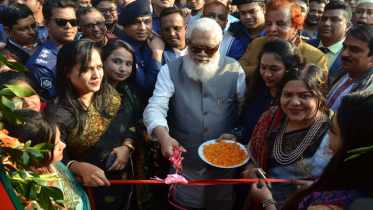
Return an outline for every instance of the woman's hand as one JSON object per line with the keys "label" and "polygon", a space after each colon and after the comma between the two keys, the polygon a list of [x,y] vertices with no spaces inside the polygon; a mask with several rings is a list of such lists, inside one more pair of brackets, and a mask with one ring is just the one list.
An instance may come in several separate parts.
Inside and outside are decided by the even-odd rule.
{"label": "woman's hand", "polygon": [[301,190],[303,190],[307,188],[314,183],[314,181],[306,180],[293,180],[292,182],[293,186],[294,184],[297,192]]}
{"label": "woman's hand", "polygon": [[269,189],[265,183],[261,178],[259,182],[257,182],[253,183],[251,187],[251,195],[254,200],[259,203],[263,203],[265,201],[269,199],[273,199],[272,194]]}
{"label": "woman's hand", "polygon": [[[115,154],[116,156],[116,158],[113,164],[108,170],[108,172],[113,171],[119,171],[124,169],[128,161],[130,153],[130,149],[126,146],[122,146],[114,148],[110,154]],[[132,142],[128,141],[129,144],[132,144],[130,143]]]}
{"label": "woman's hand", "polygon": [[[243,179],[257,179],[258,177],[257,173],[259,169],[265,174],[266,174],[262,168],[259,168],[255,167],[255,165],[251,163],[252,164],[248,164],[245,168],[245,170],[243,174],[242,175]],[[268,188],[272,188],[271,187],[270,183],[267,183]],[[249,183],[247,184],[251,185],[253,184]]]}
{"label": "woman's hand", "polygon": [[229,140],[236,141],[237,143],[237,138],[234,134],[224,133],[217,139],[216,138],[216,142],[218,142],[222,140]]}
{"label": "woman's hand", "polygon": [[82,176],[83,180],[85,186],[95,187],[102,186],[110,186],[110,184],[105,175],[103,170],[102,170],[96,166],[89,163],[81,162],[74,162],[70,167],[70,171],[75,175]]}

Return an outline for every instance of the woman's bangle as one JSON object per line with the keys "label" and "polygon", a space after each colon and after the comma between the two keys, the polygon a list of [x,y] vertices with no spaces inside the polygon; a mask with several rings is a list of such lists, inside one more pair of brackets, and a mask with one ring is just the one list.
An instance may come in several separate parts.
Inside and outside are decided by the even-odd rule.
{"label": "woman's bangle", "polygon": [[135,141],[131,138],[127,138],[122,142],[126,143],[124,142],[129,141],[133,144],[135,144]]}
{"label": "woman's bangle", "polygon": [[132,147],[134,146],[128,143],[123,143],[122,146],[127,146],[130,150],[130,154],[134,153],[135,149],[136,148]]}
{"label": "woman's bangle", "polygon": [[250,171],[246,170],[242,172],[241,171],[240,177],[244,175],[243,174],[248,172]]}
{"label": "woman's bangle", "polygon": [[66,165],[67,169],[68,168],[69,170],[70,166],[74,163],[79,161],[73,160],[69,161]]}

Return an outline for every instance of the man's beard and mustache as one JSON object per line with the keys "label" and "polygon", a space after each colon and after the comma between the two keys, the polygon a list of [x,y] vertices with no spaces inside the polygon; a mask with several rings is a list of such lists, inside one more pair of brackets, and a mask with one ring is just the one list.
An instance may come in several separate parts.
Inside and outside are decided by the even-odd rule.
{"label": "man's beard and mustache", "polygon": [[219,67],[218,65],[220,58],[220,54],[218,50],[212,58],[202,57],[195,56],[195,58],[204,59],[210,61],[206,64],[202,64],[202,63],[197,64],[193,59],[190,54],[185,55],[183,58],[183,66],[185,70],[186,73],[190,79],[197,81],[205,82],[211,79],[215,74]]}

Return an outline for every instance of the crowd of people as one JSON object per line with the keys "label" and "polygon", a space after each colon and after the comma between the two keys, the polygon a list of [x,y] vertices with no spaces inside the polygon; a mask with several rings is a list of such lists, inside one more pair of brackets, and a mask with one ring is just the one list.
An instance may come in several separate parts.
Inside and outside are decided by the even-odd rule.
{"label": "crowd of people", "polygon": [[[373,134],[370,122],[373,116],[373,25],[373,0],[326,1],[322,0],[96,0],[18,0],[14,2],[3,0],[0,4],[1,54],[10,62],[19,62],[28,69],[28,73],[19,73],[4,65],[0,66],[0,85],[22,85],[32,89],[36,94],[25,98],[16,97],[19,115],[24,118],[26,125],[13,125],[5,119],[0,119],[8,133],[22,142],[32,141],[32,146],[45,141],[55,145],[40,163],[30,163],[26,169],[40,174],[55,173],[62,179],[47,184],[63,190],[65,201],[64,206],[54,205],[59,209],[124,209],[128,210],[169,209],[207,210],[280,209],[372,209],[373,170],[370,164],[373,153],[367,150],[351,158],[350,150],[373,146]],[[200,158],[198,149],[205,141],[234,140],[246,146],[250,159],[246,165],[235,168],[219,168],[209,165]],[[254,183],[231,185],[178,185],[173,187],[174,193],[169,193],[169,186],[141,184],[110,184],[109,180],[146,180],[157,176],[161,178],[177,172],[188,180],[237,179],[261,179]],[[168,160],[176,148],[182,147],[182,170],[177,170]],[[262,179],[261,172],[268,178],[294,181],[270,183]]]}

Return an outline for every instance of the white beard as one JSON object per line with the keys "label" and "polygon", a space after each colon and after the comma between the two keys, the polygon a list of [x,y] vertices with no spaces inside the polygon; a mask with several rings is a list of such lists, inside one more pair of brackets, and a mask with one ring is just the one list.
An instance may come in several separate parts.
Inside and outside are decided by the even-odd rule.
{"label": "white beard", "polygon": [[210,61],[206,64],[197,64],[193,59],[190,54],[185,55],[183,58],[183,66],[185,70],[185,71],[189,78],[194,80],[197,81],[205,82],[211,79],[215,74],[219,67],[218,65],[220,58],[220,54],[218,50],[215,55],[211,58],[204,58],[202,59],[207,59]]}

